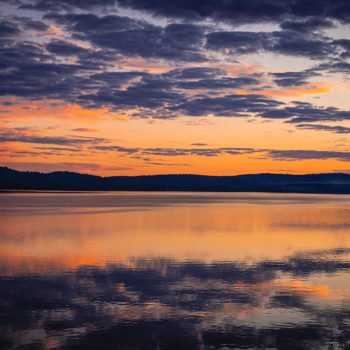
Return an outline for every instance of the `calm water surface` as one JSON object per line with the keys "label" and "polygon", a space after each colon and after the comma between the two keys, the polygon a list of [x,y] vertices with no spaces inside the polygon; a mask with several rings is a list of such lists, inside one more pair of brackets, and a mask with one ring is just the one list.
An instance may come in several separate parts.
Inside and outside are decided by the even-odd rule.
{"label": "calm water surface", "polygon": [[0,349],[7,349],[278,349],[327,349],[329,344],[338,340],[350,340],[350,196],[312,195],[189,193],[4,193],[0,194]]}

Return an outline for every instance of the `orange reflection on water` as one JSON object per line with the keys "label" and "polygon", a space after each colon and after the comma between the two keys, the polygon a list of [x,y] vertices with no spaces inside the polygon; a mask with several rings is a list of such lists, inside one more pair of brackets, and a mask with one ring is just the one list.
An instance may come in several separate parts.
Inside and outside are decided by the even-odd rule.
{"label": "orange reflection on water", "polygon": [[349,293],[347,293],[343,290],[336,289],[332,289],[330,285],[326,284],[316,284],[309,281],[304,280],[300,280],[289,278],[283,277],[283,278],[257,284],[253,284],[249,285],[244,283],[239,283],[235,284],[234,288],[238,290],[242,289],[246,291],[250,289],[255,292],[272,294],[281,293],[289,293],[306,297],[314,298],[318,299],[343,300],[347,297],[349,297]]}
{"label": "orange reflection on water", "polygon": [[315,250],[326,250],[338,248],[350,248],[350,204],[345,201],[330,201],[328,197],[316,196],[314,202],[287,195],[283,199],[248,200],[224,196],[212,202],[208,201],[203,203],[179,202],[175,204],[165,202],[164,205],[145,208],[139,207],[81,208],[57,207],[50,210],[46,209],[30,208],[22,211],[15,207],[1,216],[0,254],[3,266],[16,267],[17,272],[26,269],[36,271],[48,268],[48,264],[59,269],[73,269],[83,265],[104,266],[110,262],[132,266],[131,258],[148,258],[159,257],[179,260],[198,260],[208,263],[216,261],[239,261],[248,264],[266,260],[280,260],[299,252]]}
{"label": "orange reflection on water", "polygon": [[[350,251],[350,196],[328,196],[265,194],[126,193],[74,194],[63,193],[31,194],[0,194],[0,275],[3,294],[0,301],[9,315],[10,324],[1,331],[13,340],[14,348],[35,344],[47,349],[69,346],[71,340],[82,339],[83,349],[98,331],[118,340],[128,328],[133,337],[142,333],[153,337],[155,328],[176,324],[174,335],[189,330],[192,337],[205,345],[205,336],[212,334],[219,337],[218,344],[227,344],[226,335],[237,335],[240,341],[247,339],[265,339],[270,348],[279,348],[278,333],[288,340],[296,338],[309,339],[309,329],[316,329],[317,341],[320,334],[336,334],[338,329],[346,329],[350,291],[349,287]],[[29,313],[33,316],[24,327],[22,321]]]}

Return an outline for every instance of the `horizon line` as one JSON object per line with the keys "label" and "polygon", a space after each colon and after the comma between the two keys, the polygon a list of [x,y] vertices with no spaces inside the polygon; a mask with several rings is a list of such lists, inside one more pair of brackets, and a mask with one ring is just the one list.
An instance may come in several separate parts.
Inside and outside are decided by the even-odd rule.
{"label": "horizon line", "polygon": [[34,170],[19,170],[5,166],[0,165],[0,170],[5,169],[21,173],[33,173],[47,175],[57,173],[67,173],[74,174],[85,175],[103,178],[120,177],[140,177],[163,176],[192,176],[215,177],[236,177],[240,176],[261,175],[274,175],[297,176],[325,175],[343,175],[350,176],[350,173],[344,172],[325,172],[303,173],[299,174],[287,173],[277,173],[271,172],[251,173],[237,174],[227,175],[213,175],[194,173],[171,173],[161,174],[157,173],[153,174],[129,175],[111,175],[109,176],[97,175],[86,172],[82,172],[66,170],[56,170],[45,172]]}

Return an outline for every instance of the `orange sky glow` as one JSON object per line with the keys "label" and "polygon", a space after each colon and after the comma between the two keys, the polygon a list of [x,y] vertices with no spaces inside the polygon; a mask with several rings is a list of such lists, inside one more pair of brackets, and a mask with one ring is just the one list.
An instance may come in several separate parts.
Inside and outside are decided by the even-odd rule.
{"label": "orange sky glow", "polygon": [[[231,47],[229,43],[212,41],[223,31],[235,40],[236,36],[260,35],[268,30],[261,23],[261,31],[248,28],[246,32],[227,25],[188,27],[194,41],[188,44],[171,37],[169,47],[148,51],[140,42],[131,47],[117,47],[78,30],[85,25],[100,35],[120,35],[113,22],[107,34],[102,24],[107,20],[103,13],[94,13],[99,22],[84,23],[82,16],[73,19],[60,14],[55,17],[45,16],[39,11],[19,10],[26,20],[20,24],[14,15],[15,5],[5,5],[1,12],[18,30],[15,34],[10,33],[4,46],[3,80],[0,101],[0,165],[22,170],[48,171],[63,170],[91,173],[103,176],[178,173],[189,173],[219,175],[268,172],[287,173],[350,172],[350,104],[349,100],[350,84],[345,69],[337,71],[335,63],[342,59],[313,53],[307,46],[301,52],[283,51],[275,49],[248,47],[250,41]],[[160,20],[142,18],[142,14],[135,12],[135,17],[127,18],[136,26],[152,26],[166,33],[169,27]],[[321,35],[328,40],[335,34],[328,28],[310,31],[310,42]],[[335,23],[338,39],[347,35],[348,29],[340,23]],[[339,44],[336,53],[343,57],[341,62],[348,65],[344,44]],[[25,31],[28,19],[37,23]],[[176,23],[171,30],[182,30],[182,24]],[[116,14],[110,13],[118,24],[122,20]],[[6,57],[12,53],[16,57],[11,63]]]}

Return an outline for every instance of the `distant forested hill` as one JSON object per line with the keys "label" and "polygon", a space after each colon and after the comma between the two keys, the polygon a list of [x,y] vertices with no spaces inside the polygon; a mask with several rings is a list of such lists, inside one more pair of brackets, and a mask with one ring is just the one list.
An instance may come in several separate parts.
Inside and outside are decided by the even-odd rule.
{"label": "distant forested hill", "polygon": [[59,172],[45,173],[16,171],[5,167],[0,167],[0,190],[78,190],[82,191],[109,190],[117,191],[121,190],[140,191],[209,191],[242,192],[281,192],[304,193],[329,193],[350,194],[350,175],[338,173],[299,175],[275,174],[257,174],[230,176],[175,175],[128,176],[103,177],[69,172]]}

